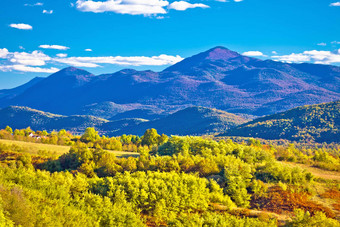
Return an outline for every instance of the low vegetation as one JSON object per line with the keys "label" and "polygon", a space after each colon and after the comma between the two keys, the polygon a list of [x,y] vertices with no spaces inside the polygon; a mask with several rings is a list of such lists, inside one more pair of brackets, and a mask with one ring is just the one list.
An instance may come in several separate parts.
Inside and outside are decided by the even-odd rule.
{"label": "low vegetation", "polygon": [[[338,173],[339,157],[339,146],[308,148],[292,146],[266,145],[255,139],[250,139],[245,143],[238,143],[231,140],[216,140],[200,137],[159,135],[155,129],[146,130],[143,136],[124,135],[110,138],[101,135],[93,128],[89,128],[80,136],[75,136],[64,130],[57,132],[35,132],[29,129],[14,130],[8,127],[0,132],[0,147],[0,223],[5,226],[190,226],[338,226],[340,182],[316,176],[296,165],[313,166]],[[132,152],[138,156],[117,156],[113,151]],[[65,152],[57,152],[51,148],[59,147],[69,149]],[[35,145],[44,146],[44,150],[39,150]]]}

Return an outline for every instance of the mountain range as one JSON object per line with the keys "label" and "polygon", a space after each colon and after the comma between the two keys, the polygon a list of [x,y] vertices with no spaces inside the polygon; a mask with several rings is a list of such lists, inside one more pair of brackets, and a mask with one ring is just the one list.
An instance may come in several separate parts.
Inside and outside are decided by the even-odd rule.
{"label": "mountain range", "polygon": [[308,64],[291,64],[267,60],[262,60],[241,55],[224,47],[216,47],[188,58],[160,72],[146,71],[138,71],[131,69],[126,69],[115,73],[96,76],[84,70],[72,67],[66,68],[45,78],[36,78],[24,85],[13,89],[0,90],[0,108],[11,106],[23,106],[63,115],[88,115],[113,120],[118,120],[126,118],[142,118],[148,120],[158,119],[180,110],[193,106],[201,106],[219,109],[230,113],[243,114],[255,117],[278,113],[299,106],[334,101],[340,99],[340,67],[326,65]]}

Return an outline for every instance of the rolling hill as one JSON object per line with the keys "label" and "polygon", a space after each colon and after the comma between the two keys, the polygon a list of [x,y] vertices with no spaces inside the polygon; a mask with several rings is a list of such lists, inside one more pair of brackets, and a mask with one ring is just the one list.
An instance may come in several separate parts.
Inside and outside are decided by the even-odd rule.
{"label": "rolling hill", "polygon": [[[163,133],[169,135],[200,135],[216,133],[221,132],[225,130],[236,126],[246,122],[247,120],[239,116],[225,112],[220,110],[202,107],[190,107],[179,111],[162,118],[151,121],[141,121],[137,119],[133,119],[133,120],[134,124],[130,124],[120,130],[109,132],[107,125],[111,125],[115,122],[121,122],[124,120],[110,122],[103,125],[101,129],[110,135],[132,134],[141,135],[145,132],[146,129],[155,128],[159,133]],[[132,119],[125,119],[131,121]]]}
{"label": "rolling hill", "polygon": [[[5,99],[0,99],[0,107],[14,106],[26,106],[44,111],[67,115],[94,115],[98,117],[113,118],[120,113],[122,115],[114,119],[130,118],[145,118],[152,120],[191,106],[202,106],[218,109],[232,113],[239,113],[260,116],[282,112],[298,106],[334,101],[340,99],[340,68],[335,66],[308,64],[290,64],[267,60],[262,60],[241,55],[224,47],[216,47],[188,58],[160,72],[147,71],[138,71],[131,69],[126,69],[114,73],[95,76],[87,71],[71,67],[62,70],[44,79],[24,86],[24,89],[12,90],[12,94]],[[155,114],[149,113],[156,109]]]}
{"label": "rolling hill", "polygon": [[26,107],[11,106],[0,110],[0,128],[4,128],[8,125],[13,128],[18,129],[30,127],[34,130],[45,130],[49,131],[56,130],[65,129],[75,133],[82,133],[86,127],[94,127],[102,134],[113,136],[125,134],[130,134],[143,135],[146,129],[155,128],[161,133],[183,135],[201,135],[222,132],[227,129],[246,122],[242,117],[219,110],[201,107],[190,107],[162,118],[150,121],[145,119],[137,118],[129,118],[110,121],[103,119],[87,115],[78,115],[70,116],[58,115],[33,109]]}
{"label": "rolling hill", "polygon": [[49,131],[56,130],[65,129],[74,133],[82,133],[88,127],[98,126],[104,123],[109,122],[107,120],[91,116],[76,115],[74,116],[65,116],[53,114],[25,107],[11,106],[0,110],[0,128],[5,128],[7,125],[15,129],[20,129],[30,127],[34,130],[45,130]]}
{"label": "rolling hill", "polygon": [[293,141],[306,141],[323,143],[321,142],[340,142],[340,101],[337,101],[315,105],[309,105],[300,107],[281,113],[260,118],[231,129],[222,134],[225,136],[231,136],[254,137],[266,139],[285,139]]}

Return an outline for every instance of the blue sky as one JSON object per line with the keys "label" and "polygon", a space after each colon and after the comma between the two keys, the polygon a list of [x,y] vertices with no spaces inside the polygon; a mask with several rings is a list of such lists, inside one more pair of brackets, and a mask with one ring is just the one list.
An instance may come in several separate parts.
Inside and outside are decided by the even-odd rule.
{"label": "blue sky", "polygon": [[244,54],[261,58],[290,62],[307,62],[340,65],[340,0],[231,0],[227,1],[205,0],[176,1],[172,0],[40,0],[2,0],[0,10],[0,89],[15,87],[37,76],[47,76],[56,71],[70,65],[85,69],[95,74],[110,73],[124,68],[149,69],[159,71],[184,58],[213,47],[221,45]]}

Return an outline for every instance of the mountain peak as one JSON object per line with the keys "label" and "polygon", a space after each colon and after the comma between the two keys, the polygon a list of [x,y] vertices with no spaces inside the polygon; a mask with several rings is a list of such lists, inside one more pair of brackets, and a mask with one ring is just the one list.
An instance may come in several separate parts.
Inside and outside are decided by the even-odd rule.
{"label": "mountain peak", "polygon": [[202,54],[206,55],[205,59],[210,60],[227,60],[232,58],[239,57],[240,55],[240,54],[234,51],[229,50],[229,49],[222,46],[217,46],[207,51],[202,53]]}
{"label": "mountain peak", "polygon": [[73,78],[80,81],[87,81],[93,77],[95,76],[91,73],[85,70],[73,67],[67,67],[51,75],[44,80],[45,81],[49,81],[50,79],[55,80],[63,79],[62,80],[69,78],[69,79]]}
{"label": "mountain peak", "polygon": [[232,67],[236,67],[240,65],[244,62],[250,61],[248,57],[240,55],[239,53],[230,50],[222,46],[217,46],[206,51],[185,59],[178,63],[165,69],[164,72],[177,71],[188,74],[197,75],[202,75],[197,71],[203,71],[207,69],[207,67],[211,68]]}
{"label": "mountain peak", "polygon": [[92,75],[92,74],[85,70],[74,67],[70,67],[72,66],[65,68],[55,73],[55,74],[59,74],[76,75]]}

